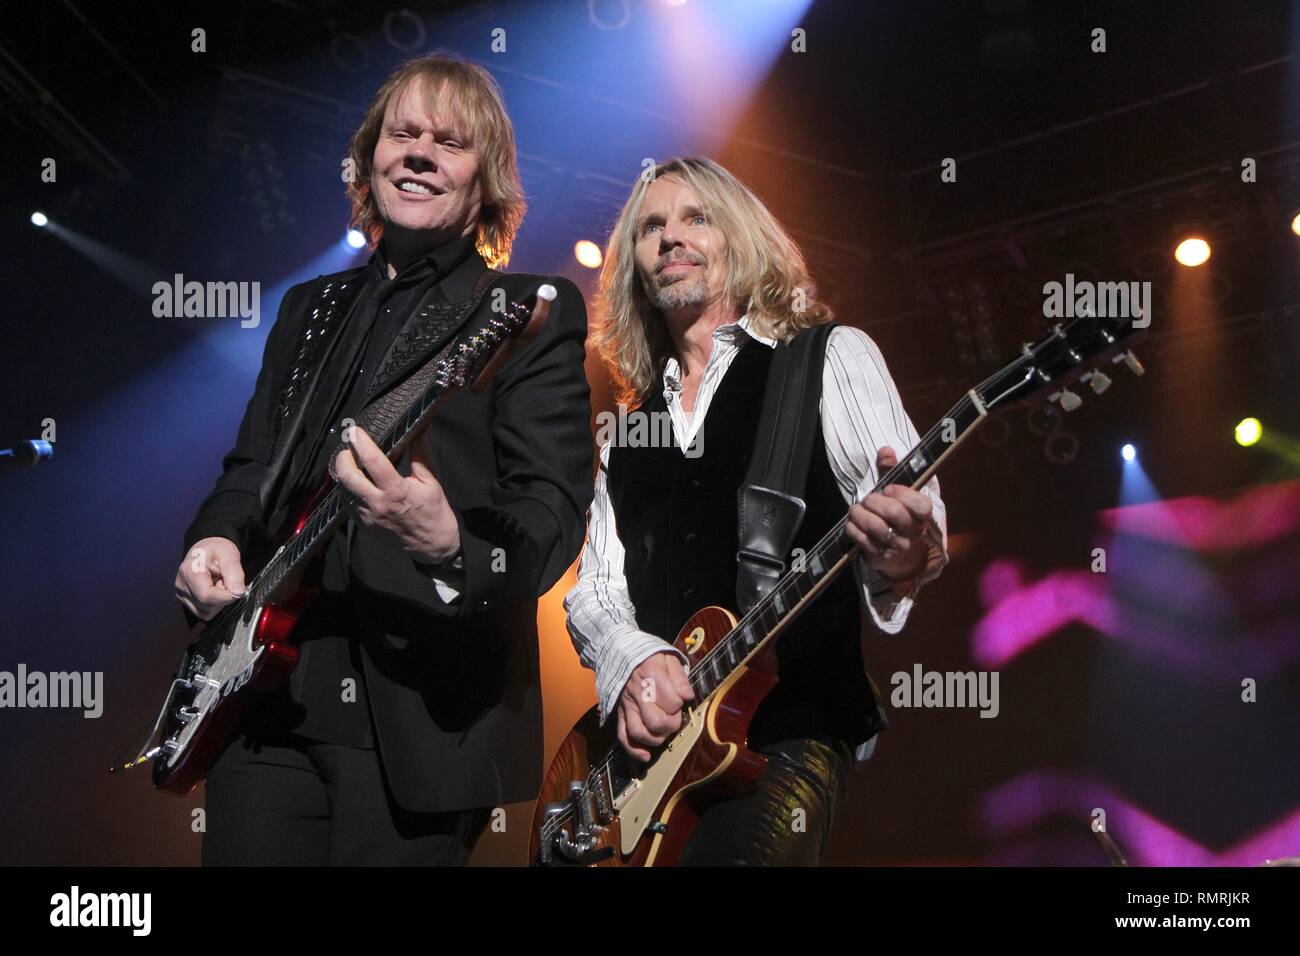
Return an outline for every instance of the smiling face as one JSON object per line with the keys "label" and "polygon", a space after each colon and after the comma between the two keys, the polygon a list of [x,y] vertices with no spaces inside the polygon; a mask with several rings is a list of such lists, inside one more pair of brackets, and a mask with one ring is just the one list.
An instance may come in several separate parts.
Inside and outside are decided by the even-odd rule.
{"label": "smiling face", "polygon": [[635,258],[639,276],[648,298],[659,309],[667,313],[689,308],[700,308],[717,299],[722,289],[726,246],[720,230],[710,222],[695,191],[677,176],[665,175],[656,179],[646,189],[636,223]]}
{"label": "smiling face", "polygon": [[421,238],[435,247],[475,231],[483,199],[478,159],[468,130],[445,108],[432,115],[421,83],[410,82],[390,98],[373,155],[370,185],[387,237],[394,240]]}

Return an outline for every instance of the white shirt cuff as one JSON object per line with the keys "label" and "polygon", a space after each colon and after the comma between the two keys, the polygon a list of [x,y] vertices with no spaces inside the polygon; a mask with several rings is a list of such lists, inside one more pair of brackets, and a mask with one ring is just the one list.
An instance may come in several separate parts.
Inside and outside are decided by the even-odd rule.
{"label": "white shirt cuff", "polygon": [[657,653],[667,652],[676,655],[687,668],[690,662],[686,655],[661,638],[629,626],[626,631],[612,635],[596,670],[596,684],[599,719],[602,726],[616,708],[619,697],[636,667],[645,660]]}
{"label": "white shirt cuff", "polygon": [[463,554],[458,554],[454,560],[444,567],[439,568],[432,576],[436,591],[441,599],[448,604],[452,604],[460,599],[464,582],[464,559]]}

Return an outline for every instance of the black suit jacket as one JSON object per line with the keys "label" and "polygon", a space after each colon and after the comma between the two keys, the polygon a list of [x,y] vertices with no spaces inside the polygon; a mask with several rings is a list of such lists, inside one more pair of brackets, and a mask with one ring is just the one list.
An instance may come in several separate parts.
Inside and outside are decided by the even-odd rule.
{"label": "black suit jacket", "polygon": [[[533,799],[540,788],[542,743],[536,599],[555,583],[579,553],[593,488],[589,390],[584,372],[586,312],[581,292],[567,278],[505,275],[492,284],[512,301],[524,302],[543,281],[559,291],[542,334],[510,358],[483,392],[461,391],[446,401],[433,420],[428,439],[436,473],[457,515],[465,562],[460,599],[443,602],[430,576],[409,555],[356,524],[349,553],[350,597],[361,625],[361,654],[378,746],[389,785],[399,805],[416,812],[447,811]],[[185,536],[185,546],[212,535],[231,538],[247,553],[265,540],[271,516],[286,510],[285,489],[294,487],[300,476],[286,473],[283,481],[267,482],[268,466],[286,443],[285,391],[304,387],[288,378],[303,349],[303,327],[361,283],[359,268],[295,286],[286,293],[266,346],[262,370],[222,475]],[[469,299],[483,261],[473,253],[442,287],[452,301]],[[482,323],[495,298],[490,290],[465,325]],[[380,394],[402,381],[420,362],[382,383]],[[264,512],[259,492],[264,485],[274,485]],[[409,458],[402,458],[398,471],[409,475]]]}

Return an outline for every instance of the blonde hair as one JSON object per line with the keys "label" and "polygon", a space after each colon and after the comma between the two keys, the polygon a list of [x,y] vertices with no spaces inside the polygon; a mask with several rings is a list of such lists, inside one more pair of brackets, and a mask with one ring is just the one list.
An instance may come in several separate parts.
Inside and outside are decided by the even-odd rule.
{"label": "blonde hair", "polygon": [[721,298],[747,312],[753,332],[785,342],[801,331],[833,320],[832,309],[814,299],[815,290],[801,250],[759,198],[728,170],[707,158],[675,156],[639,177],[612,230],[605,252],[595,306],[596,320],[591,342],[609,367],[620,401],[637,404],[661,378],[664,364],[674,349],[661,314],[648,298],[635,264],[636,226],[646,191],[652,181],[662,176],[676,176],[693,190],[708,220],[718,228],[725,241],[725,275]]}
{"label": "blonde hair", "polygon": [[381,133],[384,115],[392,98],[412,82],[420,83],[431,112],[444,105],[468,127],[464,131],[478,158],[483,197],[476,233],[476,247],[489,266],[500,267],[508,261],[513,242],[527,208],[518,170],[514,133],[497,83],[485,68],[448,54],[431,54],[408,61],[397,68],[378,91],[350,142],[348,152],[354,174],[346,189],[352,205],[351,224],[365,235],[373,247],[383,236],[383,223],[370,186],[374,151]]}

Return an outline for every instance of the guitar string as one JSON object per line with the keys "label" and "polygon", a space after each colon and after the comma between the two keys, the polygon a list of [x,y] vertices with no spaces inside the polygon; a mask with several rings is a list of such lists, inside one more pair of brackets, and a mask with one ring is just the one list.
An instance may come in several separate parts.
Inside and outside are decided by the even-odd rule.
{"label": "guitar string", "polygon": [[[755,605],[737,624],[697,665],[697,671],[712,663],[716,653],[720,654],[725,644],[729,653],[736,650],[728,645],[737,643],[741,632],[769,609],[778,595],[783,598],[803,598],[797,587],[798,578],[787,573],[768,594]],[[901,461],[876,484],[875,491],[894,482],[907,467],[916,450],[930,442],[937,432],[941,432],[948,420],[955,420],[958,416],[974,407],[968,391],[912,449],[905,460]],[[832,544],[839,544],[847,519],[847,514],[808,552],[808,557],[829,549]],[[1023,356],[1015,362],[989,376],[974,389],[977,393],[988,388],[999,377],[1008,376],[1030,356]],[[988,407],[1000,401],[1014,390],[1014,386],[984,404]],[[776,623],[785,617],[783,613]]]}
{"label": "guitar string", "polygon": [[[694,674],[701,673],[704,664],[711,661],[715,652],[725,643],[731,642],[744,627],[753,623],[752,618],[757,617],[764,604],[770,603],[771,591],[727,633],[692,672],[691,682],[694,689]],[[980,396],[995,380],[1012,376],[1028,360],[1036,360],[1040,345],[1034,347],[1030,353],[1023,355],[1014,362],[996,371],[973,389]],[[594,776],[612,769],[615,763],[626,765],[627,754],[620,745],[611,750],[587,775],[587,788],[592,789]],[[572,815],[573,810],[570,805],[541,826],[540,831],[542,841],[548,840]],[[810,554],[816,553],[839,541],[840,536],[847,519],[847,515],[810,550]],[[986,408],[996,405],[1019,386],[1032,379],[1034,372],[1031,368],[1021,381],[1013,384],[992,399],[983,400]],[[956,404],[942,422],[970,409],[973,405],[968,391]],[[905,465],[900,462],[876,485],[877,489],[889,485]],[[916,447],[923,445],[931,439],[941,425],[936,425],[930,429]],[[787,573],[772,591],[785,590]],[[1058,332],[1056,336],[1068,343],[1068,338]],[[613,793],[611,778],[611,798],[618,795]],[[909,452],[908,461],[913,456]]]}
{"label": "guitar string", "polygon": [[[340,486],[336,483],[319,505],[313,509],[302,528],[317,527],[310,535],[311,539],[294,553],[293,546],[304,540],[299,531],[267,563],[254,577],[245,595],[223,606],[196,640],[184,661],[185,679],[192,684],[192,677],[202,669],[191,666],[197,661],[208,667],[235,636],[233,622],[238,620],[255,597],[257,605],[268,598],[283,579],[329,528],[342,510]],[[522,329],[531,320],[532,312],[526,307],[512,301],[508,318],[489,317],[486,323],[449,352],[437,365],[431,377],[433,385],[402,415],[385,432],[378,446],[388,455],[403,436],[411,431],[446,389],[451,369],[458,367],[464,373],[483,357],[479,349],[485,342],[493,348]],[[263,583],[270,582],[263,591]]]}
{"label": "guitar string", "polygon": [[[594,779],[604,772],[610,781],[611,798],[615,798],[611,770],[626,771],[628,755],[620,744],[609,751],[604,758],[589,771],[586,780],[586,787],[588,791],[598,784]],[[704,664],[711,661],[715,651],[754,621],[771,596],[771,592],[763,600],[756,604],[692,671],[691,686],[697,690],[693,675],[702,673]],[[968,391],[954,405],[947,416],[929,430],[913,450],[927,443],[942,429],[944,422],[970,410],[973,405]],[[573,815],[573,807],[569,806],[539,827],[541,840],[549,840]],[[833,543],[838,543],[848,516],[839,521],[808,553],[814,554],[826,549]],[[1015,362],[989,376],[974,389],[978,394],[1000,377],[1009,375],[1030,356],[1023,356]],[[877,483],[877,489],[887,486],[907,467],[905,462],[900,462]],[[999,401],[1013,390],[1014,386],[993,400],[985,403],[987,407]],[[785,590],[786,584],[779,582],[776,589]],[[910,452],[906,461],[910,461],[913,456]]]}
{"label": "guitar string", "polygon": [[[410,430],[414,423],[403,425],[403,420],[410,417],[410,411],[385,432],[381,446],[387,454],[395,446],[400,437]],[[250,598],[245,597],[225,607],[213,620],[213,630],[222,628],[233,617],[242,612]],[[337,503],[338,485],[332,491],[308,519],[304,527],[310,527],[317,522],[319,515],[324,513],[327,508],[334,507]],[[843,521],[830,531],[813,550],[818,551],[823,550],[828,538],[833,536],[837,538],[842,530]],[[428,400],[432,397],[432,393],[426,393],[419,402],[420,411],[416,416],[415,421],[427,411]],[[904,466],[900,463],[883,479],[877,487],[887,485]],[[334,516],[333,515],[319,522],[320,526],[312,535],[313,542],[324,531]],[[433,381],[438,381],[438,372],[444,372],[448,371],[454,359],[448,358],[439,366]],[[1001,369],[976,388],[982,388],[1001,374],[1008,373],[1011,369]],[[283,570],[286,575],[307,548],[297,556],[290,559],[287,566]],[[269,570],[281,563],[280,555],[276,555],[263,571]],[[963,406],[969,405],[969,395],[967,395],[954,407],[955,409],[966,410]],[[257,589],[266,574],[260,573],[253,581],[253,587],[250,592]],[[755,607],[741,623],[746,624],[752,623],[752,618],[758,616],[752,612],[759,609]],[[714,659],[713,651],[700,662],[701,666],[712,663]],[[930,440],[934,433],[940,427],[936,425],[927,434],[920,444]],[[775,591],[783,597],[788,597],[789,595],[783,586],[779,586]],[[736,633],[734,629],[727,637],[728,650],[733,650],[729,645],[735,641],[728,640]],[[204,641],[204,650],[210,649],[215,641]],[[1018,360],[1016,364],[1022,363],[1027,356]],[[723,641],[715,649],[720,648]],[[224,637],[220,643],[225,643]],[[491,327],[485,325],[485,329]],[[271,584],[272,590],[275,585]],[[205,632],[204,638],[208,637]]]}
{"label": "guitar string", "polygon": [[[747,613],[700,661],[691,674],[703,673],[724,651],[735,661],[741,634],[769,611],[778,597],[798,603],[805,596],[798,588],[800,576],[787,573],[778,581],[776,586]],[[875,491],[894,482],[908,466],[916,449],[926,445],[942,428],[944,423],[972,409],[973,405],[968,392],[953,407],[914,447],[905,461],[900,462],[877,483]],[[821,552],[843,543],[842,536],[847,520],[847,514],[808,553],[807,558],[822,557]],[[1009,376],[1022,361],[1018,362],[992,375],[979,385],[976,390],[985,389],[1001,376]],[[1032,378],[1032,370],[1022,380],[987,402],[986,407],[997,404],[1017,387]],[[787,616],[787,612],[778,612],[779,618],[768,630],[774,629]],[[844,553],[851,554],[858,549],[856,545]],[[844,556],[842,554],[831,561],[832,566]],[[697,686],[692,678],[692,688]]]}
{"label": "guitar string", "polygon": [[[776,603],[776,595],[789,599],[791,589],[798,595],[798,577],[786,573],[772,590],[742,617],[737,623],[692,669],[688,678],[693,690],[701,691],[704,672],[717,660],[725,646],[733,651],[739,634],[747,629]],[[587,789],[593,788],[593,778],[612,770],[626,770],[628,755],[620,744],[609,751],[603,760],[593,767],[587,776]],[[810,558],[839,545],[847,519],[845,515],[807,552]],[[943,421],[969,411],[973,406],[968,393],[955,404],[946,417],[928,431],[912,450],[921,447],[942,431]],[[908,459],[899,462],[877,483],[876,488],[886,487],[908,468],[913,454],[909,453]],[[543,826],[543,839],[548,839],[572,814],[571,806]],[[778,618],[777,624],[787,616],[788,612]],[[611,779],[611,797],[617,796],[614,792]],[[986,382],[992,381],[993,375]]]}
{"label": "guitar string", "polygon": [[[806,596],[798,587],[802,576],[787,573],[777,582],[776,586],[747,613],[701,660],[693,673],[702,671],[725,651],[736,666],[735,655],[744,649],[733,646],[741,643],[741,634],[769,612],[776,603],[778,597],[796,604]],[[842,545],[844,529],[847,523],[847,514],[807,553],[805,567],[822,557],[822,552]],[[930,442],[936,431],[942,431],[941,425],[935,425],[915,447],[906,461],[900,462],[877,483],[875,491],[894,483],[901,473],[909,468],[914,451]],[[968,394],[958,401],[941,422],[955,417],[974,408]],[[846,554],[851,554],[859,548],[855,545],[839,556],[830,555],[832,566]],[[788,613],[777,611],[779,618],[768,630],[774,629]],[[1002,399],[1002,394],[993,401]]]}
{"label": "guitar string", "polygon": [[[768,595],[746,614],[701,661],[697,669],[693,671],[690,679],[693,689],[702,689],[695,676],[703,674],[704,666],[714,664],[724,648],[733,653],[738,636],[776,604],[776,596],[789,597],[792,589],[797,593],[799,577],[787,574]],[[307,520],[303,528],[308,529],[319,522],[319,528],[310,533],[311,541],[289,561],[284,570],[286,574],[337,516],[338,511],[320,518],[336,505],[340,487],[336,485]],[[818,555],[841,542],[841,537],[847,518],[842,518],[809,552]],[[231,618],[242,611],[250,598],[243,598],[223,609],[214,620],[212,630],[222,630]],[[386,452],[396,445],[397,432],[405,434],[412,425],[401,425],[410,414],[404,416],[387,432],[381,445]],[[625,765],[626,752],[620,747],[605,758],[595,770],[599,772],[612,769],[615,762]],[[877,489],[891,483],[906,467],[901,461],[877,484]],[[276,567],[282,563],[278,554],[255,579],[253,590],[257,589],[266,571],[270,571],[274,577]],[[954,408],[965,412],[970,404],[969,396],[964,396]],[[927,433],[918,446],[927,443],[938,429],[937,425]],[[560,820],[556,819],[553,825],[543,828],[548,834],[553,833]],[[425,394],[419,403],[423,415],[429,394]],[[773,628],[788,615],[782,613]],[[208,649],[214,643],[201,639]],[[588,774],[588,786],[590,786],[592,774]]]}
{"label": "guitar string", "polygon": [[[255,603],[260,604],[266,597],[328,528],[342,508],[338,500],[342,497],[341,487],[336,483],[330,492],[310,514],[303,525],[304,530],[317,525],[316,530],[310,534],[311,542],[305,545],[297,555],[286,559],[292,553],[289,549],[304,538],[296,536],[286,544],[286,549],[274,555],[250,583],[248,594],[224,606],[211,621],[210,625],[195,644],[201,657],[219,645],[227,645],[230,633],[219,637],[213,632],[223,629],[234,618],[240,616],[255,594],[274,576],[279,578],[267,586]],[[443,388],[425,392],[418,402],[387,429],[378,446],[388,455],[401,438],[412,429],[431,404],[430,399]],[[432,382],[439,383],[442,374],[448,372],[453,361],[449,358],[444,360],[434,372]],[[417,406],[419,410],[414,419],[408,422]],[[336,510],[327,517],[322,517],[331,508]]]}
{"label": "guitar string", "polygon": [[[746,613],[731,631],[721,639],[699,663],[693,673],[701,671],[720,655],[725,645],[739,643],[739,634],[771,610],[778,597],[786,599],[803,599],[798,587],[799,581],[804,572],[794,575],[787,572],[768,593]],[[807,558],[822,557],[822,553],[840,545],[847,520],[845,515],[809,550]],[[892,483],[910,467],[911,452],[907,460],[901,461],[877,482],[875,491]],[[942,425],[936,425],[918,442],[913,451],[929,442],[936,432],[942,432]],[[950,412],[949,418],[968,410],[970,403],[967,395]],[[785,613],[779,612],[778,623],[785,617]],[[727,650],[733,652],[737,649],[728,645]],[[805,561],[805,566],[813,562]]]}

